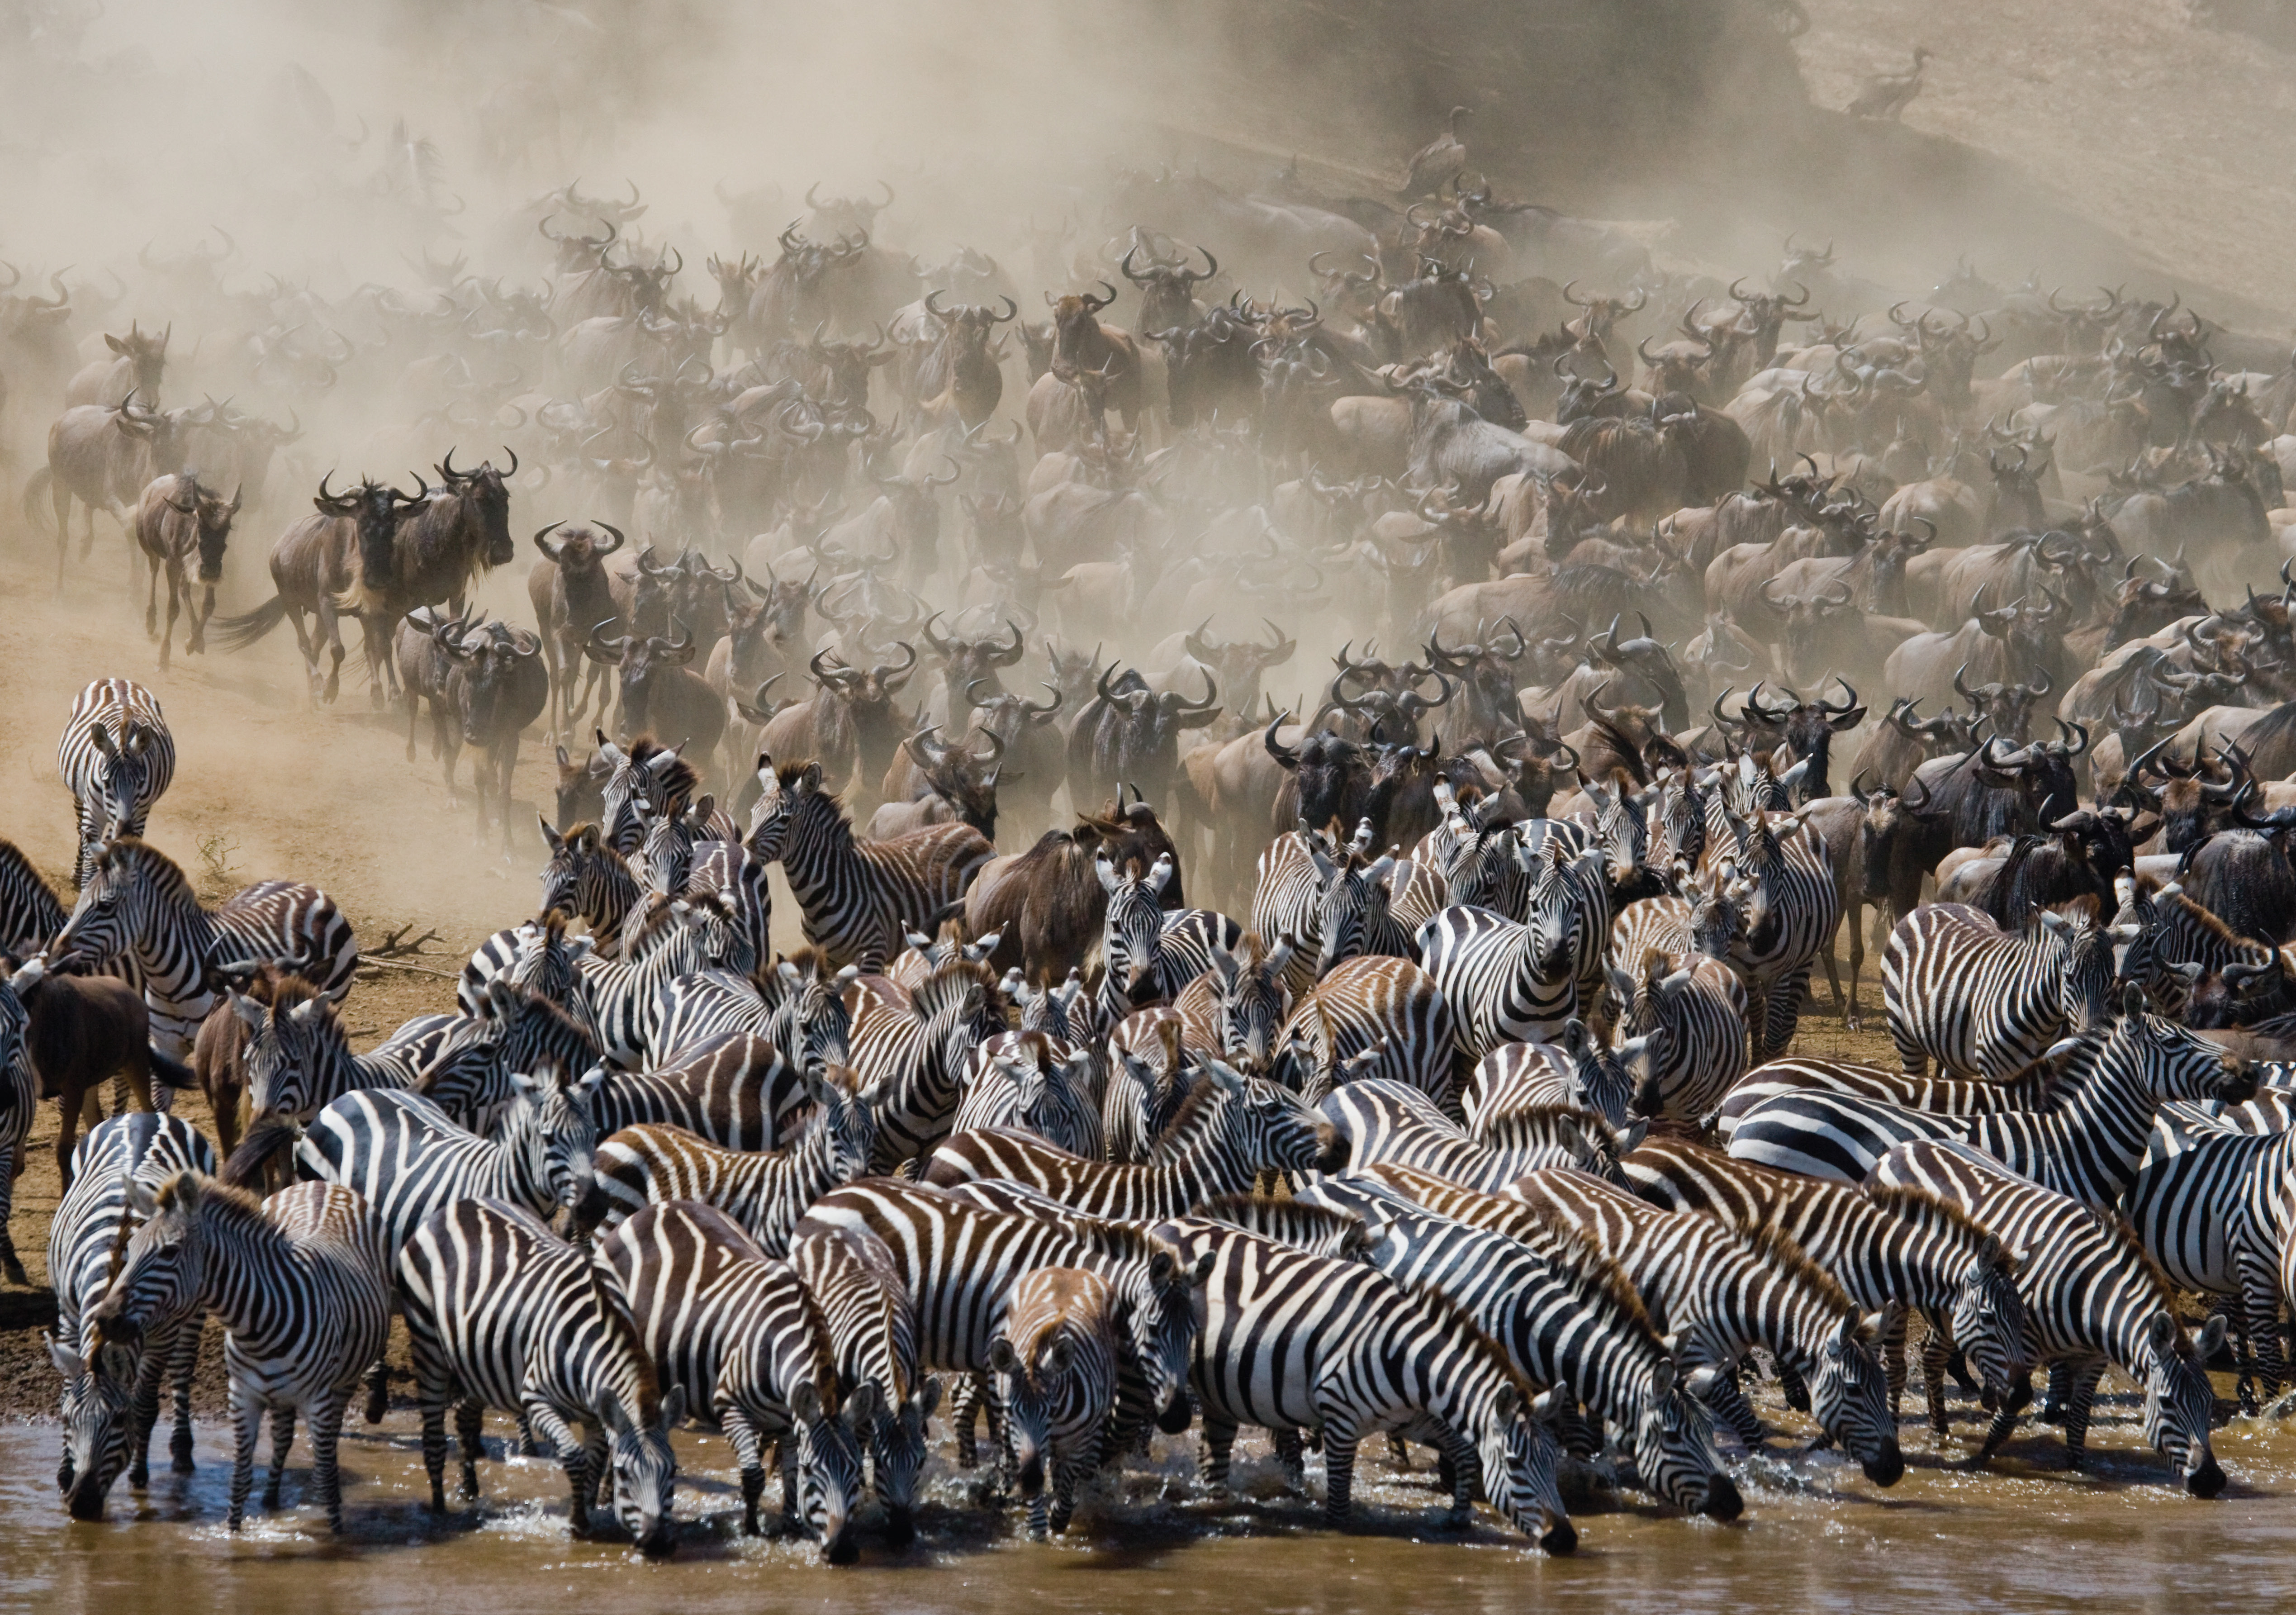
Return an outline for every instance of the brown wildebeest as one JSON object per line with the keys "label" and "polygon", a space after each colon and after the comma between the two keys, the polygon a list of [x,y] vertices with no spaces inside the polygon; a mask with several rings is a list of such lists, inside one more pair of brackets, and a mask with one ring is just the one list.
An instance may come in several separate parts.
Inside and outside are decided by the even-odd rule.
{"label": "brown wildebeest", "polygon": [[[619,529],[600,521],[594,525],[611,538],[605,542],[586,525],[554,522],[535,533],[533,541],[544,558],[530,570],[527,588],[542,631],[551,684],[550,728],[554,739],[573,734],[596,693],[603,710],[603,672],[594,664],[586,666],[582,648],[592,633],[603,627],[610,631],[622,623],[619,606],[611,593],[603,558],[622,548],[626,538]],[[550,535],[559,533],[554,546]]]}
{"label": "brown wildebeest", "polygon": [[[227,503],[217,490],[201,488],[195,471],[157,477],[144,490],[135,525],[135,537],[149,567],[146,615],[146,635],[159,635],[160,668],[167,668],[178,614],[188,610],[190,620],[184,648],[186,655],[204,652],[204,629],[213,612],[215,594],[233,520],[241,507],[242,489],[235,489]],[[156,590],[164,568],[169,593],[165,631],[157,629]],[[194,599],[185,568],[196,552],[201,595]]]}
{"label": "brown wildebeest", "polygon": [[[217,624],[225,650],[238,651],[258,641],[291,614],[305,664],[312,707],[336,700],[344,651],[340,630],[340,599],[355,584],[363,528],[390,529],[401,507],[420,503],[423,496],[404,494],[367,479],[357,488],[340,495],[331,493],[326,477],[313,501],[318,514],[299,520],[275,543],[269,563],[275,595],[254,611]],[[371,675],[385,663],[384,641],[371,635],[368,649]],[[323,685],[318,666],[322,646],[332,654]],[[306,629],[305,614],[316,616],[316,631]]]}
{"label": "brown wildebeest", "polygon": [[107,1078],[124,1078],[136,1110],[154,1110],[151,1081],[155,1070],[170,1086],[191,1087],[198,1083],[191,1070],[149,1046],[149,1016],[141,991],[116,977],[51,973],[45,954],[17,963],[10,960],[7,982],[29,1013],[26,1042],[43,1097],[55,1097],[61,1105],[56,1158],[63,1186],[70,1186],[72,1155],[83,1115],[91,1125],[102,1117],[99,1089]]}

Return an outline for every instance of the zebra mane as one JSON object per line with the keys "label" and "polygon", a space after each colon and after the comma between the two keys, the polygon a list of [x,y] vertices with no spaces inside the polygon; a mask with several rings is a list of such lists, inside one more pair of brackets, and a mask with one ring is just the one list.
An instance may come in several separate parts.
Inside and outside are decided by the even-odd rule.
{"label": "zebra mane", "polygon": [[[558,1029],[572,1036],[582,1045],[595,1052],[598,1041],[594,1024],[555,1002],[542,992],[496,978],[503,982],[497,990],[514,996],[521,1013],[536,1013],[557,1023]],[[415,1085],[418,1092],[428,1093],[439,1067],[424,1073]],[[554,1057],[545,1057],[541,1064],[554,1065]]]}
{"label": "zebra mane", "polygon": [[2170,898],[2169,906],[2181,913],[2188,922],[2223,944],[2249,954],[2268,955],[2276,950],[2270,944],[2241,935],[2214,912],[2180,890]]}
{"label": "zebra mane", "polygon": [[666,802],[677,803],[690,800],[701,780],[698,774],[681,754],[671,752],[671,761],[657,766],[652,760],[668,750],[649,733],[634,738],[627,753],[633,771],[644,770],[660,785]]}
{"label": "zebra mane", "polygon": [[1834,1312],[1856,1315],[1858,1310],[1837,1280],[1809,1258],[1800,1244],[1784,1229],[1773,1223],[1766,1223],[1740,1237],[1765,1264],[1783,1270],[1789,1278],[1817,1291],[1822,1301]]}
{"label": "zebra mane", "polygon": [[1372,1238],[1365,1219],[1354,1213],[1292,1200],[1243,1193],[1213,1197],[1194,1206],[1192,1215],[1226,1225],[1319,1257],[1346,1260],[1360,1260]]}
{"label": "zebra mane", "polygon": [[983,1007],[996,1004],[996,974],[989,966],[958,957],[936,967],[910,994],[912,1008],[917,1020],[926,1021],[962,1003],[967,994],[977,990]]}
{"label": "zebra mane", "polygon": [[202,1172],[188,1168],[172,1175],[157,1191],[154,1217],[178,1205],[187,1180],[196,1180],[196,1193],[203,1203],[221,1205],[229,1212],[258,1222],[263,1222],[263,1199],[253,1191]]}
{"label": "zebra mane", "polygon": [[1864,1195],[1886,1212],[1906,1220],[1938,1222],[1980,1244],[1989,1233],[1961,1206],[1917,1185],[1884,1185],[1869,1181],[1863,1187]]}
{"label": "zebra mane", "polygon": [[1217,1127],[1225,1117],[1221,1106],[1226,1095],[1219,1084],[1210,1080],[1196,1080],[1160,1135],[1152,1143],[1149,1165],[1159,1166],[1176,1162]]}
{"label": "zebra mane", "polygon": [[159,849],[135,836],[121,836],[107,843],[101,857],[105,860],[135,866],[153,885],[162,897],[197,906],[196,889],[179,865]]}
{"label": "zebra mane", "polygon": [[688,911],[714,910],[718,916],[730,922],[734,917],[729,906],[718,892],[685,895],[656,902],[649,910],[635,932],[624,939],[620,950],[620,957],[632,958],[642,953],[644,944],[677,922],[676,906],[682,904]]}
{"label": "zebra mane", "polygon": [[594,856],[602,852],[610,853],[618,860],[622,857],[606,843],[602,827],[597,822],[585,821],[573,824],[562,833],[561,840],[567,848],[577,856]]}
{"label": "zebra mane", "polygon": [[1620,1153],[1616,1132],[1599,1112],[1570,1103],[1516,1105],[1485,1119],[1480,1141],[1488,1148],[1504,1150],[1545,1142],[1565,1122],[1575,1125],[1597,1150],[1615,1161]]}
{"label": "zebra mane", "polygon": [[270,1005],[275,1018],[308,1003],[318,1002],[327,1006],[322,1019],[332,1019],[332,1004],[315,985],[300,974],[288,973],[278,976],[271,986]]}

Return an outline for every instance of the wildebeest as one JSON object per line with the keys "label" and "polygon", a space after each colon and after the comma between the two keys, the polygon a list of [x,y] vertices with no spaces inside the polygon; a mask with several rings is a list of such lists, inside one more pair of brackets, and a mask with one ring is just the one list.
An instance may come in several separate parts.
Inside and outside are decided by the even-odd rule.
{"label": "wildebeest", "polygon": [[550,733],[558,737],[572,734],[587,711],[603,675],[594,662],[586,669],[583,647],[595,631],[624,626],[609,586],[604,558],[623,547],[626,539],[620,530],[602,521],[594,525],[611,538],[603,541],[590,527],[554,522],[535,533],[533,541],[543,557],[529,572],[528,591],[541,628],[552,691]]}
{"label": "wildebeest", "polygon": [[[366,479],[355,489],[334,495],[324,477],[313,502],[319,513],[293,522],[275,543],[268,562],[275,594],[255,611],[216,624],[226,651],[240,650],[259,640],[283,619],[291,618],[306,667],[309,699],[313,706],[336,700],[345,652],[340,633],[340,598],[356,582],[362,529],[372,529],[385,545],[401,509],[422,498]],[[382,654],[379,636],[368,636],[372,698],[380,706],[379,666]],[[332,660],[323,682],[318,665],[323,647]],[[306,629],[305,615],[316,617],[315,627]]]}
{"label": "wildebeest", "polygon": [[[489,799],[497,804],[504,852],[512,849],[511,789],[523,730],[542,716],[548,699],[549,681],[539,635],[498,622],[490,622],[438,640],[449,665],[445,698],[449,721],[445,729],[444,771],[451,797],[456,757],[465,742],[474,749],[473,792],[480,839],[487,830]],[[652,709],[665,723],[676,715],[676,701],[660,688],[652,690]],[[717,734],[693,736],[704,758],[716,742]],[[657,670],[650,682],[659,686],[664,673]],[[623,693],[627,715],[630,694],[626,682]]]}
{"label": "wildebeest", "polygon": [[698,649],[693,636],[607,635],[594,629],[584,648],[592,661],[617,668],[619,728],[626,740],[649,732],[681,737],[680,750],[705,767],[714,755],[728,721],[725,703],[700,676],[687,667]]}
{"label": "wildebeest", "polygon": [[[241,508],[242,490],[236,488],[227,502],[218,489],[202,488],[196,473],[176,473],[154,479],[144,489],[135,519],[135,538],[151,570],[146,607],[146,632],[160,638],[160,667],[167,668],[178,614],[187,611],[190,618],[185,644],[186,655],[204,651],[204,629],[214,611],[215,586],[219,579],[233,520]],[[156,591],[162,570],[167,576],[168,596],[165,629],[157,626]],[[195,556],[200,593],[194,596],[185,570]]]}

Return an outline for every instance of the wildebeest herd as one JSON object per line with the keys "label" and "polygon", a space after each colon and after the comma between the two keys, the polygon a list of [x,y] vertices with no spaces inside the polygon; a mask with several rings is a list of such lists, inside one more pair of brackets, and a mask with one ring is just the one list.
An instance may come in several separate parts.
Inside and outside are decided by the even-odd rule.
{"label": "wildebeest herd", "polygon": [[[432,1506],[444,1510],[450,1413],[472,1497],[489,1409],[563,1463],[578,1534],[600,1507],[649,1552],[675,1543],[673,1425],[725,1433],[753,1531],[771,1466],[785,1521],[839,1562],[913,1537],[934,1419],[1053,1532],[1101,1474],[1196,1426],[1205,1486],[1225,1487],[1239,1429],[1264,1428],[1295,1488],[1319,1451],[1327,1519],[1344,1523],[1360,1444],[1431,1447],[1454,1512],[1481,1501],[1553,1552],[1574,1544],[1563,1480],[1590,1472],[1682,1513],[1737,1518],[1742,1458],[1775,1436],[1745,1395],[1756,1368],[1878,1488],[1896,1483],[1909,1341],[1935,1439],[1982,1464],[2031,1411],[2079,1463],[2105,1369],[2142,1390],[2142,1435],[2194,1496],[2219,1492],[2210,1360],[2231,1349],[2245,1409],[2279,1394],[2295,1254],[2283,1057],[2296,1035],[2296,597],[2282,477],[2296,472],[2296,359],[2169,299],[1951,275],[1928,291],[1874,285],[1813,242],[1735,277],[1662,266],[1627,231],[1503,196],[1472,172],[1456,115],[1389,196],[1130,171],[990,252],[898,250],[898,198],[807,196],[800,219],[693,265],[627,201],[560,187],[506,222],[497,275],[429,258],[424,290],[252,288],[231,243],[144,260],[138,318],[77,365],[94,287],[0,296],[0,360],[16,410],[61,406],[24,507],[54,529],[60,588],[107,512],[127,530],[160,657],[241,651],[291,622],[315,708],[336,701],[348,650],[453,781],[466,748],[480,838],[530,846],[516,792],[521,736],[555,750],[540,899],[475,951],[455,1001],[354,1053],[339,1004],[361,962],[349,923],[314,886],[268,880],[213,907],[144,833],[177,763],[160,697],[126,676],[86,688],[58,750],[79,815],[73,902],[0,842],[7,1146],[55,1094],[68,1191],[49,1233],[69,1511],[94,1519],[122,1472],[139,1488],[166,1393],[177,1469],[191,1466],[190,1373],[204,1316],[226,1326],[238,1527],[267,1416],[271,1507],[299,1416],[332,1523],[344,1419],[383,1417],[394,1316],[408,1338]],[[296,441],[350,393],[405,401],[407,423],[357,452],[427,463],[405,483],[305,468]],[[1795,1053],[1816,966],[1854,1030],[1870,928],[1897,1070]],[[314,474],[240,615],[210,614],[275,462]],[[206,329],[210,373],[287,416],[173,397],[172,352]],[[532,526],[527,603],[490,618],[479,601]],[[1304,644],[1334,669],[1308,699],[1277,700]],[[213,1106],[213,1141],[169,1110],[193,1086]],[[775,951],[777,890],[805,942]]]}

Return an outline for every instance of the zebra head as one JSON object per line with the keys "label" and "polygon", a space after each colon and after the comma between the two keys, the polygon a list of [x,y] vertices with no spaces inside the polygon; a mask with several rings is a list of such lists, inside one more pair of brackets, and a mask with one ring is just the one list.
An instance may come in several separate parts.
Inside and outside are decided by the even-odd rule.
{"label": "zebra head", "polygon": [[1985,1234],[1975,1258],[1956,1283],[1949,1316],[1953,1340],[1964,1350],[1986,1388],[2005,1402],[2033,1366],[2028,1345],[2028,1311],[2014,1278],[2019,1264],[1996,1234]]}
{"label": "zebra head", "polygon": [[1210,952],[1218,981],[1218,1014],[1223,1055],[1249,1070],[1267,1070],[1274,1055],[1275,1037],[1289,1008],[1289,995],[1283,983],[1283,971],[1294,951],[1289,940],[1265,948],[1255,934],[1247,934],[1234,952],[1215,939]]}
{"label": "zebra head", "polygon": [[2144,1390],[2143,1422],[2145,1438],[2175,1468],[2191,1495],[2210,1499],[2222,1491],[2226,1478],[2211,1450],[2214,1396],[2205,1366],[2223,1343],[2227,1330],[2222,1315],[2210,1318],[2195,1340],[2166,1309],[2153,1313],[2144,1324],[2138,1363]]}
{"label": "zebra head", "polygon": [[799,1513],[808,1530],[822,1544],[823,1557],[832,1565],[849,1565],[858,1559],[858,1547],[850,1536],[849,1521],[863,1490],[863,1472],[857,1432],[874,1426],[879,1413],[874,1383],[857,1385],[838,1412],[827,1409],[816,1386],[809,1381],[799,1382],[787,1397],[796,1455]]}
{"label": "zebra head", "polygon": [[1564,1023],[1561,1046],[1573,1066],[1573,1078],[1580,1103],[1601,1115],[1614,1128],[1627,1124],[1639,1083],[1620,1052],[1605,1049],[1577,1016]]}
{"label": "zebra head", "polygon": [[1142,1241],[1149,1248],[1145,1261],[1129,1260],[1107,1276],[1113,1296],[1111,1310],[1137,1372],[1142,1375],[1158,1428],[1168,1434],[1184,1433],[1193,1417],[1186,1386],[1200,1327],[1201,1292],[1216,1258],[1208,1251],[1191,1265],[1169,1243],[1151,1238]]}
{"label": "zebra head", "polygon": [[888,1543],[898,1551],[914,1542],[918,1482],[930,1445],[930,1420],[940,1403],[941,1384],[938,1377],[927,1375],[904,1398],[893,1399],[872,1381],[863,1387],[873,1393],[877,1413],[869,1434],[875,1493],[888,1513]]}
{"label": "zebra head", "polygon": [[152,858],[139,840],[106,841],[96,856],[72,912],[51,945],[48,962],[56,965],[80,959],[105,962],[126,955],[152,929],[151,910],[156,895]]}
{"label": "zebra head", "polygon": [[1316,969],[1317,979],[1326,976],[1341,963],[1366,952],[1368,936],[1385,918],[1390,898],[1390,882],[1398,864],[1391,854],[1367,864],[1365,859],[1372,837],[1372,824],[1367,818],[1359,824],[1353,845],[1336,860],[1325,853],[1318,837],[1309,835],[1305,841],[1321,885],[1319,902],[1321,941]]}
{"label": "zebra head", "polygon": [[783,856],[801,808],[808,800],[827,800],[834,811],[834,799],[823,795],[823,769],[818,762],[776,769],[769,755],[760,754],[757,775],[762,792],[752,808],[747,844],[751,857],[762,865],[778,862]]}
{"label": "zebra head", "polygon": [[1684,893],[1691,904],[1689,928],[1693,947],[1699,952],[1721,960],[1746,929],[1745,910],[1754,895],[1754,883],[1741,877],[1734,862],[1724,860],[1708,879],[1693,875],[1685,883]]}
{"label": "zebra head", "polygon": [[1673,1507],[1725,1521],[1736,1518],[1743,1510],[1742,1497],[1725,1468],[1714,1438],[1713,1423],[1702,1403],[1719,1371],[1708,1366],[1681,1377],[1671,1357],[1659,1357],[1635,1415],[1632,1435],[1636,1471],[1652,1494]]}
{"label": "zebra head", "polygon": [[674,1550],[676,1528],[672,1510],[676,1466],[668,1433],[685,1415],[685,1387],[674,1386],[648,1408],[642,1398],[635,1415],[620,1396],[605,1396],[602,1421],[607,1431],[607,1462],[614,1515],[643,1553],[650,1556],[666,1555]]}
{"label": "zebra head", "polygon": [[144,1220],[127,1242],[123,1259],[103,1299],[89,1315],[98,1350],[114,1342],[138,1344],[158,1325],[196,1311],[201,1303],[209,1250],[209,1224],[215,1207],[259,1218],[259,1204],[252,1195],[229,1188],[201,1172],[188,1170],[176,1173],[156,1189],[132,1176],[126,1185],[129,1209]]}
{"label": "zebra head", "polygon": [[2149,1012],[2142,987],[2131,982],[2123,986],[2123,1019],[2113,1024],[2094,1057],[2098,1065],[2127,1072],[2157,1102],[2169,1100],[2215,1101],[2236,1104],[2255,1097],[2259,1080],[2252,1063],[2176,1023]]}
{"label": "zebra head", "polygon": [[1550,982],[1570,976],[1575,971],[1574,944],[1578,920],[1574,889],[1563,868],[1562,840],[1550,838],[1540,848],[1518,854],[1525,862],[1524,873],[1530,882],[1525,920],[1524,947],[1538,975]]}
{"label": "zebra head", "polygon": [[1340,1171],[1346,1164],[1349,1146],[1329,1119],[1292,1091],[1261,1078],[1245,1076],[1215,1061],[1208,1062],[1207,1078],[1217,1089],[1212,1102],[1223,1103],[1226,1148],[1243,1168],[1253,1176],[1264,1171],[1292,1173]]}
{"label": "zebra head", "polygon": [[124,722],[124,734],[116,741],[106,721],[100,718],[90,726],[89,738],[99,758],[88,784],[102,811],[102,839],[108,841],[129,832],[129,819],[144,799],[152,773],[152,752],[159,738],[150,726],[140,722]]}
{"label": "zebra head", "polygon": [[2115,977],[2114,944],[2136,939],[2136,927],[2131,926],[2124,938],[2118,928],[2100,927],[2089,913],[2077,913],[2071,918],[2045,908],[2037,915],[2045,933],[2055,944],[2059,1009],[2070,1034],[2077,1035],[2105,1023],[2112,1015],[2112,988]]}
{"label": "zebra head", "polygon": [[552,855],[542,873],[542,906],[545,912],[558,911],[601,924],[615,912],[603,898],[616,873],[625,880],[633,880],[622,857],[606,845],[598,826],[581,824],[562,836],[545,825],[545,832]]}
{"label": "zebra head", "polygon": [[1140,1006],[1161,997],[1157,971],[1163,919],[1160,895],[1169,882],[1174,866],[1168,855],[1161,855],[1144,875],[1137,859],[1129,860],[1121,873],[1104,853],[1095,858],[1095,873],[1107,899],[1102,942],[1106,978],[1115,996],[1127,1008]]}
{"label": "zebra head", "polygon": [[[841,1185],[866,1174],[878,1139],[874,1111],[841,1082],[808,1076],[805,1080],[819,1108],[819,1119],[815,1125],[822,1132],[828,1158],[827,1166],[830,1181]],[[840,1076],[848,1081],[857,1080],[857,1075],[845,1070]]]}
{"label": "zebra head", "polygon": [[597,1134],[590,1103],[605,1078],[603,1067],[593,1067],[578,1079],[555,1068],[538,1076],[513,1070],[510,1076],[517,1098],[501,1132],[504,1144],[520,1155],[528,1183],[547,1195],[550,1205],[571,1210],[592,1184]]}
{"label": "zebra head", "polygon": [[[1844,1311],[1836,1327],[1826,1332],[1814,1351],[1804,1349],[1802,1367],[1809,1383],[1811,1414],[1847,1453],[1859,1462],[1867,1479],[1881,1487],[1893,1486],[1905,1472],[1885,1373],[1861,1332],[1860,1320],[1854,1311]],[[1880,1333],[1887,1319],[1869,1319],[1866,1334]]]}
{"label": "zebra head", "polygon": [[299,978],[288,977],[275,984],[270,1005],[231,988],[230,1005],[244,1026],[249,1038],[242,1053],[247,1099],[251,1121],[270,1118],[306,1122],[322,1104],[335,1097],[327,1078],[340,1070],[348,1049],[332,1004]]}
{"label": "zebra head", "polygon": [[1578,1537],[1559,1490],[1560,1444],[1555,1429],[1560,1409],[1553,1391],[1543,1391],[1526,1401],[1515,1383],[1503,1384],[1480,1422],[1475,1440],[1486,1491],[1495,1507],[1551,1554],[1573,1553]]}
{"label": "zebra head", "polygon": [[1004,1415],[1006,1457],[1022,1498],[1033,1499],[1043,1492],[1052,1439],[1052,1422],[1059,1394],[1074,1365],[1070,1343],[1057,1333],[1049,1334],[1024,1352],[1001,1333],[991,1342],[990,1365],[999,1407]]}
{"label": "zebra head", "polygon": [[101,1520],[110,1487],[130,1464],[135,1423],[132,1396],[141,1364],[141,1345],[120,1340],[102,1345],[85,1356],[52,1333],[45,1339],[51,1361],[62,1382],[61,1413],[65,1436],[65,1455],[57,1477],[70,1515],[79,1521]]}

